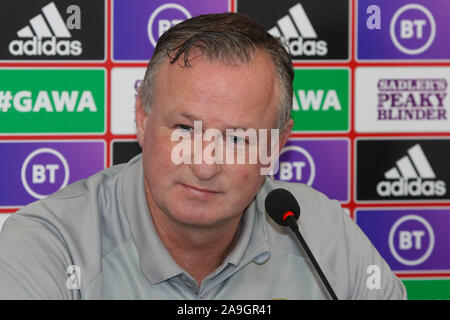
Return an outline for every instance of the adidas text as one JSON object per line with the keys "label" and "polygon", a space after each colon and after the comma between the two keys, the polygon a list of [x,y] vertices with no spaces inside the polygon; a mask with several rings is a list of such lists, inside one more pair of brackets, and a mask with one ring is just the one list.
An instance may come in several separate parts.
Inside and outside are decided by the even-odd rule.
{"label": "adidas text", "polygon": [[9,47],[9,51],[12,55],[19,56],[25,55],[28,56],[35,56],[39,55],[52,56],[58,55],[63,56],[79,56],[82,52],[82,46],[80,41],[76,40],[71,41],[69,40],[57,40],[56,37],[52,37],[48,40],[38,39],[37,37],[33,37],[32,39],[24,41],[25,40],[14,40],[10,42]]}
{"label": "adidas text", "polygon": [[304,40],[302,37],[297,38],[289,39],[289,45],[290,53],[295,56],[323,56],[328,53],[327,44],[324,40],[315,41],[317,40]]}
{"label": "adidas text", "polygon": [[385,197],[394,196],[392,197],[415,196],[441,196],[445,195],[446,191],[446,185],[444,181],[440,180],[435,181],[431,180],[423,180],[420,178],[415,179],[401,179],[390,181],[382,181],[378,183],[376,189],[379,196]]}

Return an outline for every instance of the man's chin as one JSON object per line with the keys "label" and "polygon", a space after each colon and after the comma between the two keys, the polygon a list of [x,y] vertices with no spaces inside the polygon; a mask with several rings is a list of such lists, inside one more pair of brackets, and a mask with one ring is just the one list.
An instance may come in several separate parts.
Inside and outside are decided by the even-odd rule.
{"label": "man's chin", "polygon": [[183,225],[188,226],[195,228],[210,228],[222,225],[230,221],[234,217],[221,211],[224,209],[223,206],[217,206],[217,204],[213,207],[207,206],[207,205],[187,203],[183,205],[179,202],[177,207],[172,209],[170,214],[172,219],[179,223]]}

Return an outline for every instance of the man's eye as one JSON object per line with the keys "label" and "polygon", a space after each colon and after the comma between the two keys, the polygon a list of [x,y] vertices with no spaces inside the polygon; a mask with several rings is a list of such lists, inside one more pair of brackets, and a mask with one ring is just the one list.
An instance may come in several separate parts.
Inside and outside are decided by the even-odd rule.
{"label": "man's eye", "polygon": [[179,125],[174,126],[178,129],[179,129],[183,130],[191,132],[190,131],[194,129],[191,126],[179,124]]}
{"label": "man's eye", "polygon": [[233,143],[235,144],[242,143],[246,143],[246,140],[240,137],[236,136],[229,136],[229,140]]}

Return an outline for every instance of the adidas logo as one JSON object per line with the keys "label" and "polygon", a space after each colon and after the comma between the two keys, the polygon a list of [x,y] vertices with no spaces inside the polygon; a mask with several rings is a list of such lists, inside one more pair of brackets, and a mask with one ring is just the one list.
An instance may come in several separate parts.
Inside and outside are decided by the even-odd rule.
{"label": "adidas logo", "polygon": [[328,53],[327,42],[322,40],[304,40],[307,39],[318,39],[317,35],[308,17],[301,4],[299,3],[289,9],[289,13],[277,21],[277,26],[276,26],[267,31],[275,37],[281,38],[283,42],[289,46],[290,53],[295,56],[316,56],[314,55],[323,56]]}
{"label": "adidas logo", "polygon": [[[22,39],[27,38],[32,38],[29,40],[14,40],[9,43],[9,51],[12,55],[19,56],[25,55],[28,56],[35,56],[39,55],[52,56],[58,55],[63,56],[79,56],[82,52],[82,45],[80,41],[76,40],[65,40],[72,37],[64,21],[53,2],[52,2],[42,8],[42,14],[39,14],[29,20],[29,26],[26,26],[17,32],[17,36]],[[49,40],[43,40],[44,37]],[[59,39],[64,38],[64,40]]]}
{"label": "adidas logo", "polygon": [[416,144],[408,150],[408,154],[397,161],[396,166],[385,172],[384,177],[389,180],[378,182],[376,189],[378,194],[383,197],[390,196],[398,197],[405,196],[443,196],[446,192],[446,185],[444,181],[436,179],[436,176],[423,151],[420,145]]}

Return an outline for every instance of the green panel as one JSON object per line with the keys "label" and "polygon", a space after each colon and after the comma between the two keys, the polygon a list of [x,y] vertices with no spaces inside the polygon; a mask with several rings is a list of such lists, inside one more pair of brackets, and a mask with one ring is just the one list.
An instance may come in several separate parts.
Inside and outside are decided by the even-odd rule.
{"label": "green panel", "polygon": [[15,133],[23,134],[34,133],[103,133],[105,129],[105,71],[97,69],[0,69],[0,133],[10,134]]}
{"label": "green panel", "polygon": [[402,280],[407,290],[409,300],[450,300],[450,279],[430,279],[424,280]]}
{"label": "green panel", "polygon": [[310,68],[306,69],[296,69],[294,81],[294,97],[292,113],[292,118],[294,121],[294,131],[341,131],[345,132],[349,130],[349,71],[346,69],[319,69]]}

